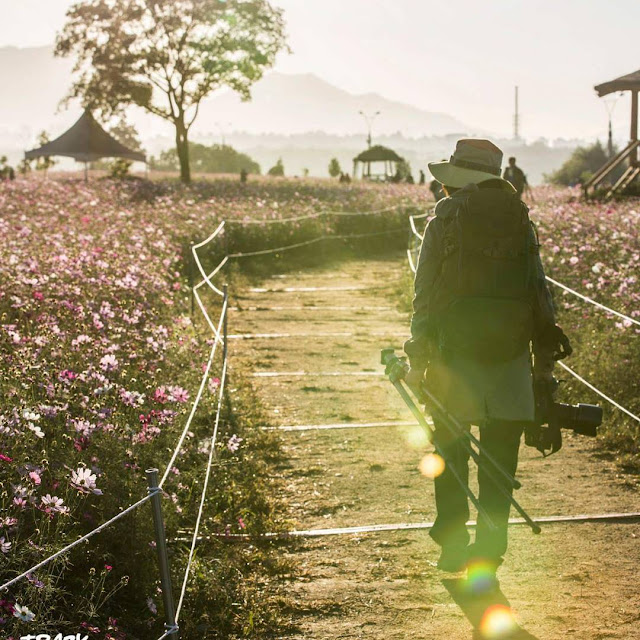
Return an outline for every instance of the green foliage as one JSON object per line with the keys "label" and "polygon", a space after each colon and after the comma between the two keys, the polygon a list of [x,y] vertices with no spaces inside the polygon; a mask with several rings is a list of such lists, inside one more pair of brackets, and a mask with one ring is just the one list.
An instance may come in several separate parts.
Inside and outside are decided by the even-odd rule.
{"label": "green foliage", "polygon": [[[251,174],[260,174],[260,165],[247,155],[239,152],[230,146],[214,144],[210,146],[189,142],[189,154],[191,161],[191,165],[195,171],[203,173],[221,174],[228,173],[238,173],[243,170]],[[179,161],[177,150],[173,148],[160,153],[159,157],[151,159],[150,164],[154,169],[171,171],[179,168]]]}
{"label": "green foliage", "polygon": [[270,176],[279,177],[283,177],[285,174],[283,162],[280,157],[277,162],[274,166],[269,169],[268,174]]}
{"label": "green foliage", "polygon": [[[136,129],[133,125],[127,122],[126,118],[123,114],[119,120],[110,130],[111,135],[130,149],[134,151],[143,151],[140,139]],[[118,158],[108,163],[108,167],[111,177],[117,179],[124,179],[128,174],[133,162],[125,158]]]}
{"label": "green foliage", "polygon": [[24,157],[18,165],[17,169],[20,174],[24,176],[28,174],[32,169],[30,160]]}
{"label": "green foliage", "polygon": [[176,139],[182,181],[190,182],[188,132],[196,118],[201,100],[216,89],[227,85],[248,100],[251,85],[262,77],[264,70],[274,64],[277,53],[285,47],[285,27],[282,10],[274,7],[266,0],[186,0],[178,2],[150,2],[146,0],[81,0],[69,9],[65,26],[57,38],[55,53],[59,56],[75,56],[77,75],[67,99],[78,98],[93,111],[109,116],[133,104],[171,122],[176,127]]}
{"label": "green foliage", "polygon": [[4,180],[5,179],[13,179],[15,176],[15,172],[13,168],[8,164],[8,160],[7,156],[3,155],[4,156],[0,156],[0,179]]}
{"label": "green foliage", "polygon": [[[609,158],[607,152],[599,141],[587,147],[580,147],[576,148],[570,158],[558,169],[550,174],[544,174],[545,181],[554,184],[566,186],[573,186],[577,184],[583,184],[599,169],[607,162]],[[614,180],[621,175],[622,167],[618,172],[614,172],[612,176]]]}
{"label": "green foliage", "polygon": [[329,175],[334,178],[342,174],[342,170],[338,159],[334,157],[330,161],[328,169]]}
{"label": "green foliage", "polygon": [[412,172],[410,164],[405,160],[401,160],[403,161],[397,163],[396,168],[396,173],[393,177],[393,182],[406,182],[412,179]]}
{"label": "green foliage", "polygon": [[[46,177],[47,171],[55,165],[57,162],[50,157],[40,157],[36,159],[36,164],[35,168],[39,171],[44,171]],[[40,147],[50,142],[50,139],[47,132],[44,130],[38,135],[38,143]]]}

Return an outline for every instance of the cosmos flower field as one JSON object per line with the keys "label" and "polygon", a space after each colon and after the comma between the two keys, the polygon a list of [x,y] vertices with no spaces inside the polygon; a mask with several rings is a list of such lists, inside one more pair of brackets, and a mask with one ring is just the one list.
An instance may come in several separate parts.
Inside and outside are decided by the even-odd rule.
{"label": "cosmos flower field", "polygon": [[[405,247],[408,233],[396,233],[409,213],[419,213],[431,206],[428,189],[415,186],[335,185],[325,181],[262,180],[244,187],[235,181],[202,182],[185,189],[171,182],[42,180],[35,179],[0,182],[0,412],[0,580],[2,584],[146,495],[145,468],[162,467],[169,459],[199,383],[211,344],[205,325],[191,316],[189,246],[209,235],[222,219],[230,222],[226,245],[215,245],[203,259],[211,268],[226,251],[252,251],[304,241],[322,234],[394,232],[392,249]],[[38,629],[88,633],[93,638],[120,640],[129,637],[148,637],[162,626],[151,517],[146,506],[83,545],[0,594],[0,636],[17,638],[38,623]],[[573,192],[538,189],[531,215],[538,225],[545,263],[551,276],[633,317],[640,317],[639,201],[585,205]],[[250,428],[262,419],[249,386],[238,371],[231,385],[231,407],[225,416],[210,509],[204,532],[262,531],[278,525],[265,464],[279,453],[276,439]],[[562,324],[577,348],[570,365],[630,409],[639,412],[638,328],[555,291]],[[204,554],[189,592],[191,606],[210,611],[211,623],[229,635],[237,632],[246,622],[225,610],[225,603],[241,601],[254,613],[257,627],[270,621],[266,595],[250,578],[262,572],[267,550],[211,546],[210,553],[223,561],[208,564]],[[218,382],[215,374],[208,382],[203,404],[166,484],[166,527],[172,533],[193,525]],[[612,412],[606,443],[627,464],[634,463],[638,428]],[[242,225],[245,220],[302,217],[322,210],[374,211],[397,207],[368,217],[311,218],[282,224]],[[594,397],[567,380],[566,395],[586,402]],[[174,564],[182,567],[185,549],[177,549]],[[206,299],[215,315],[220,303]]]}
{"label": "cosmos flower field", "polygon": [[[146,494],[145,468],[165,465],[181,431],[210,349],[210,334],[190,314],[188,248],[207,236],[221,221],[304,216],[323,208],[373,210],[403,203],[417,205],[424,196],[404,189],[330,188],[323,184],[261,183],[242,188],[237,182],[201,183],[185,191],[173,183],[46,180],[0,182],[0,398],[0,572],[3,583],[111,517]],[[0,635],[21,635],[36,624],[44,631],[64,612],[71,633],[81,623],[90,627],[94,638],[126,638],[126,629],[160,627],[157,618],[158,584],[149,514],[146,506],[80,547],[0,594]],[[254,408],[243,412],[242,380],[235,382],[234,414],[226,417],[213,498],[221,513],[211,515],[213,530],[259,530],[273,524],[268,488],[247,488],[275,445],[264,436],[243,437],[242,432],[252,424]],[[193,427],[165,485],[170,505],[166,526],[169,531],[193,524],[218,379],[212,375]],[[321,233],[370,232],[371,219],[359,230],[349,218],[328,229],[326,220],[312,220],[230,230],[231,249],[251,250],[305,240]],[[196,600],[199,590],[220,607],[220,579],[205,587],[206,579],[196,580],[191,597]],[[220,245],[202,258],[212,263],[223,249]],[[219,302],[207,299],[213,314],[219,313]],[[223,489],[230,483],[241,487],[231,495]],[[381,230],[395,214],[377,220]],[[220,571],[231,571],[232,559]]]}

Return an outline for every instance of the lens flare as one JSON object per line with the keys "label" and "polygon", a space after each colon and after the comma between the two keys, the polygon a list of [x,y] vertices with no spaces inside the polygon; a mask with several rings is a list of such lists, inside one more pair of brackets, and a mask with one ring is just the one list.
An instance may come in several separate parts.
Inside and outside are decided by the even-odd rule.
{"label": "lens flare", "polygon": [[497,640],[507,637],[518,629],[513,612],[509,607],[502,604],[496,604],[489,607],[485,612],[480,623],[480,631],[484,639]]}
{"label": "lens flare", "polygon": [[410,447],[414,449],[425,449],[430,443],[429,437],[424,429],[417,425],[409,428],[405,431],[405,440]]}
{"label": "lens flare", "polygon": [[467,568],[467,575],[466,588],[471,595],[479,595],[492,590],[496,585],[496,572],[495,564],[480,559],[470,562]]}
{"label": "lens flare", "polygon": [[437,454],[429,453],[420,461],[419,468],[421,474],[429,478],[433,479],[441,475],[445,468],[445,462],[442,457]]}

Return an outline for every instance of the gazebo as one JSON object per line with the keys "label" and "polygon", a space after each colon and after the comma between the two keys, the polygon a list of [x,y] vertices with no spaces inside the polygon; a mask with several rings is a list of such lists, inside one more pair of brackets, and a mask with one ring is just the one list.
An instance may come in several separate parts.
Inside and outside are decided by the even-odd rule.
{"label": "gazebo", "polygon": [[85,164],[85,181],[87,177],[88,163],[106,157],[125,158],[134,161],[146,162],[146,157],[143,153],[134,151],[125,146],[104,130],[88,110],[85,110],[79,119],[64,133],[57,138],[36,149],[25,152],[25,159],[35,159],[40,157],[59,156],[70,157]]}
{"label": "gazebo", "polygon": [[609,190],[606,197],[610,197],[616,193],[622,191],[632,183],[640,174],[640,165],[638,159],[638,147],[640,143],[638,139],[638,93],[640,89],[640,70],[634,72],[595,86],[596,91],[599,97],[603,97],[612,93],[629,91],[631,95],[631,113],[630,140],[628,145],[601,167],[583,187],[585,196],[589,196],[589,189],[595,190],[600,183],[612,172],[622,164],[627,162],[628,166],[621,176]]}
{"label": "gazebo", "polygon": [[[398,163],[403,162],[403,158],[390,148],[379,145],[371,147],[364,151],[354,158],[353,163],[353,177],[357,179],[360,168],[360,178],[372,180],[387,180],[395,175]],[[372,163],[378,167],[382,164],[383,171],[380,171],[372,173]]]}

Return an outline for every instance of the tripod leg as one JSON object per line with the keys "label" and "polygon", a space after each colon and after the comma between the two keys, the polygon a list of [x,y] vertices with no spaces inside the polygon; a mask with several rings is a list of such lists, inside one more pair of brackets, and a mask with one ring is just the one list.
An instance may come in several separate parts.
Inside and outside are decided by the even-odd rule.
{"label": "tripod leg", "polygon": [[471,433],[462,427],[457,419],[444,409],[443,405],[440,402],[429,390],[423,387],[424,392],[440,415],[447,424],[454,428],[465,438],[470,441],[478,447],[491,465],[508,481],[510,485],[517,489],[521,488],[521,483],[505,470],[503,466],[498,463],[492,455],[487,452],[482,450],[482,446],[479,440]]}
{"label": "tripod leg", "polygon": [[[484,473],[491,479],[498,490],[505,498],[507,498],[516,511],[518,512],[535,534],[541,533],[541,527],[534,522],[523,508],[513,496],[510,491],[506,488],[494,474],[495,471],[501,471],[501,475],[508,481],[514,477],[510,474],[494,459],[474,436],[480,450],[486,461],[491,463],[491,468],[485,468]],[[459,428],[454,427],[452,423],[453,418],[446,412],[439,412],[439,416],[440,420],[454,437],[459,437],[463,438],[468,432],[457,422]],[[476,464],[480,466],[481,455],[473,449],[469,440],[465,439],[463,444]]]}
{"label": "tripod leg", "polygon": [[[437,452],[443,459],[471,502],[486,521],[489,527],[495,529],[495,525],[486,511],[480,504],[478,499],[460,476],[454,465],[448,460],[448,456],[440,446],[434,442],[434,446]],[[433,431],[427,422],[423,414],[413,400],[400,381],[392,383],[393,384],[413,414],[421,425],[426,430],[430,440],[433,441]]]}

